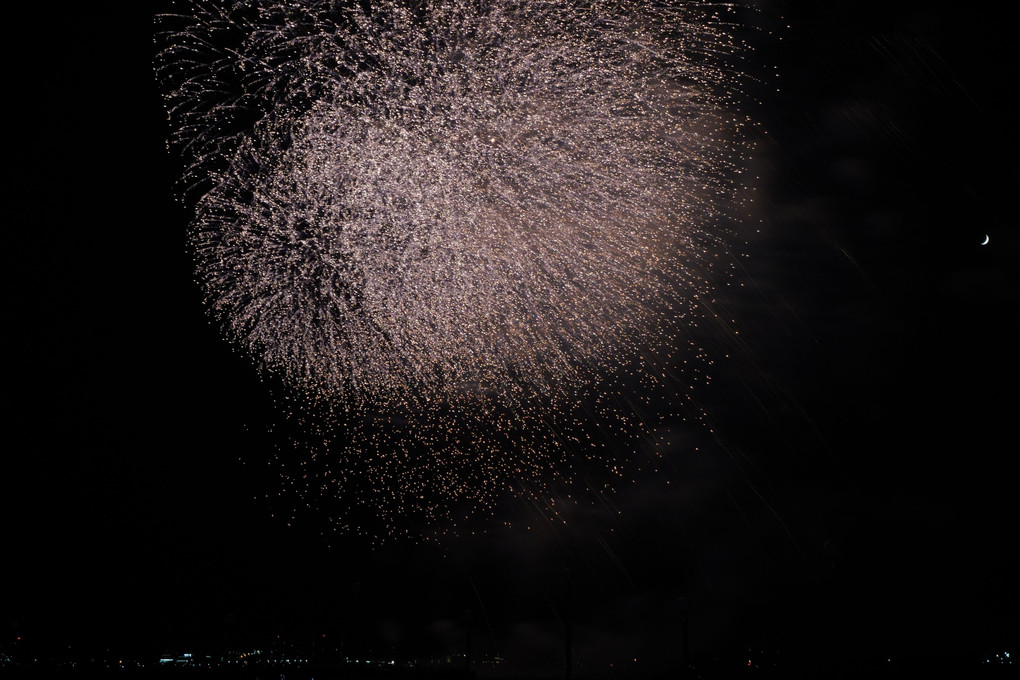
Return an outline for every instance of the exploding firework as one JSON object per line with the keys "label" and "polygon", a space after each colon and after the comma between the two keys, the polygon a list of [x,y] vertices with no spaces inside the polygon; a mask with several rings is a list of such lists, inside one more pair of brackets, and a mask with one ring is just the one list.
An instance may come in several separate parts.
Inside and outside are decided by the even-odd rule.
{"label": "exploding firework", "polygon": [[[662,389],[679,351],[695,363],[700,355],[689,329],[712,289],[742,155],[731,58],[741,50],[723,18],[729,7],[694,2],[390,0],[368,2],[241,0],[189,3],[186,11],[160,17],[159,77],[164,84],[174,143],[187,162],[181,193],[196,206],[191,238],[199,281],[212,314],[232,342],[284,389],[295,444],[278,458],[286,488],[310,506],[338,496],[346,508],[369,507],[386,532],[399,531],[404,517],[449,521],[487,509],[500,494],[521,491],[548,506],[553,495],[566,495],[585,460],[618,471],[620,443],[649,430],[633,404]],[[361,530],[350,512],[337,512],[338,526]]]}

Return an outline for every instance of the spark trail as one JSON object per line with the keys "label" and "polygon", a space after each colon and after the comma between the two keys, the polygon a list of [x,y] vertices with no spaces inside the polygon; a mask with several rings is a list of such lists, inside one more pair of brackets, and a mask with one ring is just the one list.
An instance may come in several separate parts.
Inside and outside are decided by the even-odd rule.
{"label": "spark trail", "polygon": [[[196,1],[159,18],[157,72],[165,90],[173,145],[186,161],[181,193],[195,205],[190,239],[207,305],[229,339],[282,387],[291,439],[278,458],[285,489],[310,508],[339,502],[338,528],[395,534],[489,510],[506,491],[530,495],[548,509],[554,496],[577,494],[592,465],[615,474],[627,456],[618,451],[676,408],[634,409],[685,387],[663,372],[690,358],[687,385],[707,363],[691,330],[719,275],[743,157],[745,120],[734,111],[739,84],[731,65],[743,48],[727,29],[728,7],[696,2],[385,0],[369,2],[251,0],[221,3]],[[366,508],[381,528],[368,529],[356,508]]]}

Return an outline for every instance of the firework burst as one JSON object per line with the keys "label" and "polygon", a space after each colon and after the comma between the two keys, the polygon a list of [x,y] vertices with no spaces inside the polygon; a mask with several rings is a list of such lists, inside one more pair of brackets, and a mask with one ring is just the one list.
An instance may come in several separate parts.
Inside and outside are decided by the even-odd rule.
{"label": "firework burst", "polygon": [[649,430],[641,418],[666,416],[660,407],[638,413],[632,403],[677,390],[662,379],[682,355],[698,364],[699,350],[689,331],[701,297],[710,296],[742,158],[731,58],[741,50],[724,20],[728,7],[692,2],[388,0],[348,4],[327,0],[191,2],[184,11],[160,17],[158,73],[165,88],[174,144],[187,162],[181,193],[196,206],[191,238],[199,281],[213,315],[231,341],[282,386],[294,443],[278,457],[285,488],[311,507],[342,497],[337,526],[364,531],[351,509],[365,506],[389,534],[423,519],[433,524],[487,510],[501,493],[522,490],[548,507],[553,495],[570,495],[583,461],[619,471],[621,444]]}

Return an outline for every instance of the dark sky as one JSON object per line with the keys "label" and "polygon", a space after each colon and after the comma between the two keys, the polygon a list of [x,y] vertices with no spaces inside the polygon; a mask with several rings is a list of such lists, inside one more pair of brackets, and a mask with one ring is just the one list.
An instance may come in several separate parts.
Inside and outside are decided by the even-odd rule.
{"label": "dark sky", "polygon": [[[668,472],[638,475],[618,492],[619,517],[580,513],[569,528],[537,525],[532,532],[502,530],[441,545],[398,544],[374,550],[356,539],[324,544],[311,524],[288,528],[263,498],[276,490],[264,463],[271,448],[262,433],[273,406],[249,365],[226,346],[206,320],[185,247],[187,211],[172,200],[177,161],[165,151],[166,124],[153,74],[151,8],[112,9],[42,4],[10,19],[6,80],[8,200],[5,258],[10,375],[4,391],[6,440],[0,476],[4,520],[0,633],[38,644],[148,652],[185,647],[256,646],[278,634],[296,640],[347,638],[348,649],[414,654],[460,650],[464,611],[473,610],[476,652],[504,654],[528,674],[558,672],[565,568],[573,579],[576,660],[590,676],[637,657],[643,668],[676,664],[683,597],[687,597],[694,655],[730,654],[759,643],[812,660],[991,653],[1017,639],[1018,561],[1014,470],[1017,361],[1013,323],[1020,299],[1015,193],[1018,179],[1013,40],[1005,18],[951,2],[764,2],[762,22],[784,40],[757,36],[762,104],[752,112],[769,132],[753,168],[761,178],[740,293],[723,299],[744,340],[722,335],[713,351],[732,353],[702,398],[718,433],[679,429]],[[528,518],[529,509],[508,503],[505,517]]]}

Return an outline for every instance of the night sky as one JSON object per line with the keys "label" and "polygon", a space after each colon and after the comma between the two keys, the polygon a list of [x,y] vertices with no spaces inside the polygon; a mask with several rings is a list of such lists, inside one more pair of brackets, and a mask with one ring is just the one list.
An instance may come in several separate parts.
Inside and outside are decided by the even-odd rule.
{"label": "night sky", "polygon": [[508,658],[505,674],[560,675],[566,580],[572,581],[576,673],[594,677],[627,666],[656,670],[676,665],[685,606],[694,659],[737,658],[750,647],[776,650],[815,665],[898,659],[971,657],[1019,647],[1015,415],[1018,407],[1015,316],[1020,305],[1020,243],[1015,216],[1017,141],[1013,28],[988,7],[944,2],[762,2],[762,24],[784,39],[754,36],[760,104],[749,109],[768,132],[752,165],[759,182],[739,279],[745,287],[720,299],[741,335],[720,334],[707,349],[729,357],[700,397],[715,429],[677,425],[667,467],[634,474],[619,487],[613,511],[578,512],[567,527],[541,523],[523,503],[507,498],[486,534],[435,544],[394,543],[377,549],[354,537],[323,540],[313,515],[291,527],[282,519],[270,468],[272,401],[250,364],[223,342],[205,314],[185,244],[189,212],[173,198],[181,161],[166,152],[167,125],[152,69],[152,5],[119,11],[76,4],[37,4],[7,16],[6,103],[7,214],[5,248],[9,361],[0,488],[3,517],[1,634],[41,649],[114,650],[145,655],[180,649],[248,649],[276,639],[342,641],[351,652],[421,656],[462,651],[465,610],[472,611],[473,650]]}

